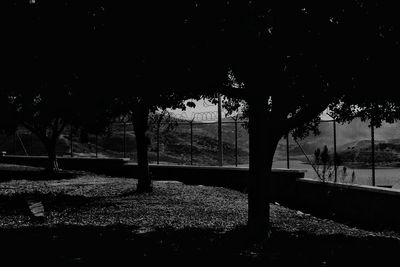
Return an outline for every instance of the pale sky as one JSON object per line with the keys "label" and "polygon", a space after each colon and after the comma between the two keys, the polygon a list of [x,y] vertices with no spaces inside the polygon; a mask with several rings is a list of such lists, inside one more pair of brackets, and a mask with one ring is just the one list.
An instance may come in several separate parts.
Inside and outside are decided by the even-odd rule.
{"label": "pale sky", "polygon": [[[201,121],[217,121],[218,111],[217,105],[215,105],[211,103],[207,100],[201,100],[197,101],[193,101],[197,104],[195,108],[191,108],[187,107],[185,112],[180,109],[179,109],[171,110],[173,109],[168,109],[168,111],[172,112],[176,117],[190,120],[194,118],[194,120]],[[328,115],[326,114],[327,110],[321,115],[321,120],[331,120],[332,118]],[[222,116],[224,119],[226,111],[223,108],[222,111]]]}
{"label": "pale sky", "polygon": [[[192,119],[200,121],[200,120],[205,121],[216,121],[217,119],[218,109],[217,105],[215,105],[211,103],[207,100],[201,100],[197,101],[192,101],[195,102],[196,106],[195,108],[191,108],[187,107],[185,111],[180,110],[182,109],[178,109],[172,110],[173,109],[168,109],[168,111],[173,112],[176,117],[190,120]],[[222,117],[224,118],[225,116],[225,112],[223,108],[222,113]]]}

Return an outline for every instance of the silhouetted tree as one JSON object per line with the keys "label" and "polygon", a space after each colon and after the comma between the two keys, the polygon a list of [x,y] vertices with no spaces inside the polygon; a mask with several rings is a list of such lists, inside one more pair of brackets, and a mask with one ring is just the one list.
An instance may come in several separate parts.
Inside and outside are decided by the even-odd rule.
{"label": "silhouetted tree", "polygon": [[[104,105],[95,105],[104,101],[99,101],[101,83],[96,82],[95,76],[102,75],[99,62],[101,47],[101,28],[95,15],[102,17],[100,2],[92,1],[81,3],[66,0],[62,1],[5,1],[1,3],[1,28],[5,42],[1,54],[2,75],[0,83],[1,99],[0,127],[15,130],[20,124],[28,129],[42,141],[48,153],[49,161],[48,171],[59,171],[56,156],[56,143],[67,124],[82,125],[89,114],[103,111]],[[92,116],[91,120],[96,121]]]}
{"label": "silhouetted tree", "polygon": [[[155,114],[159,109],[164,110],[168,107],[185,109],[185,101],[187,97],[183,95],[177,97],[171,98],[172,93],[168,94],[166,89],[167,94],[159,92],[158,93],[153,90],[154,96],[150,96],[145,94],[141,95],[137,94],[135,95],[124,95],[124,93],[116,98],[116,102],[115,103],[118,107],[113,108],[113,112],[117,114],[124,114],[129,116],[132,123],[136,138],[137,154],[138,171],[136,179],[138,179],[137,192],[152,192],[152,184],[149,169],[148,151],[150,143],[150,138],[148,134],[149,126],[150,114]],[[192,105],[190,101],[188,105]]]}
{"label": "silhouetted tree", "polygon": [[[249,201],[248,225],[253,237],[263,238],[267,235],[269,222],[268,186],[274,153],[280,138],[291,130],[297,138],[316,128],[320,115],[329,105],[338,117],[351,117],[361,106],[373,119],[373,126],[383,119],[391,120],[398,117],[397,93],[391,93],[398,84],[393,66],[399,59],[399,28],[396,7],[388,3],[356,1],[321,3],[298,1],[292,4],[266,1],[204,1],[198,0],[154,2],[150,1],[126,4],[97,1],[83,2],[70,0],[53,3],[59,10],[48,13],[49,17],[31,23],[22,17],[22,23],[18,20],[21,16],[5,16],[7,23],[17,22],[9,32],[10,36],[18,34],[20,42],[14,42],[19,49],[9,48],[23,53],[16,54],[19,61],[9,61],[12,72],[17,78],[23,73],[36,79],[45,72],[39,70],[45,67],[46,73],[40,92],[46,92],[46,88],[56,88],[50,82],[67,84],[75,75],[75,70],[89,70],[90,76],[99,71],[98,79],[100,88],[108,88],[122,104],[127,102],[135,125],[141,170],[139,191],[149,191],[146,136],[148,113],[156,109],[180,104],[187,97],[213,94],[219,92],[237,101],[242,100],[246,103],[245,115],[249,117],[250,158]],[[76,51],[92,51],[99,52],[79,68],[74,58],[87,58],[85,54]],[[73,7],[80,7],[77,16],[62,16]],[[24,46],[34,39],[39,40],[30,51]],[[47,55],[37,68],[34,64],[42,53]],[[34,30],[37,25],[46,29],[40,35]],[[103,66],[108,71],[103,71],[95,66]],[[30,58],[25,65],[25,57]]]}
{"label": "silhouetted tree", "polygon": [[195,66],[190,59],[195,56],[192,40],[186,40],[187,33],[190,29],[185,23],[186,15],[185,8],[178,3],[162,2],[155,4],[150,2],[131,3],[129,7],[119,4],[110,6],[109,12],[114,20],[110,24],[110,38],[115,41],[115,55],[112,72],[116,87],[115,91],[117,101],[114,110],[118,113],[124,113],[130,116],[136,137],[138,168],[138,181],[137,192],[148,192],[152,191],[148,162],[148,155],[149,139],[146,133],[148,129],[149,114],[168,108],[185,108],[184,101],[190,98],[198,98],[201,92],[194,90],[194,79],[191,75],[190,67]]}
{"label": "silhouetted tree", "polygon": [[[345,3],[313,3],[299,0],[294,4],[260,1],[222,1],[218,2],[192,1],[193,8],[188,13],[188,22],[193,28],[192,34],[198,38],[203,66],[217,65],[219,69],[225,69],[235,82],[230,84],[221,84],[219,88],[227,95],[246,102],[245,114],[249,119],[250,159],[249,202],[249,226],[255,236],[261,237],[267,235],[269,218],[268,185],[274,155],[279,139],[291,130],[296,138],[302,136],[311,130],[315,131],[319,121],[319,115],[329,106],[333,109],[343,110],[344,116],[347,98],[354,107],[378,103],[381,115],[373,118],[398,118],[398,106],[394,99],[395,93],[389,94],[389,88],[395,88],[398,84],[393,67],[399,58],[399,25],[394,6],[377,2],[349,1]],[[207,80],[209,71],[205,68],[200,71]]]}
{"label": "silhouetted tree", "polygon": [[[121,59],[118,64],[123,69],[118,69],[121,85],[125,92],[132,88],[131,94],[138,108],[137,124],[142,126],[136,129],[142,132],[146,130],[147,115],[152,107],[159,106],[158,97],[185,95],[205,95],[219,92],[233,99],[246,101],[245,115],[249,117],[250,159],[249,202],[249,228],[256,237],[262,238],[268,233],[269,209],[267,193],[274,153],[280,138],[291,130],[296,138],[303,136],[310,131],[316,131],[320,114],[327,108],[345,110],[344,99],[350,99],[352,103],[362,106],[365,99],[370,103],[378,103],[376,95],[364,90],[371,84],[377,86],[379,80],[392,87],[397,84],[393,70],[389,67],[398,61],[399,53],[398,25],[394,6],[373,2],[349,1],[345,3],[312,3],[300,1],[293,4],[258,1],[225,1],[213,2],[192,0],[176,3],[136,3],[133,8],[115,9],[118,16],[114,40],[118,45]],[[385,93],[379,98],[385,107],[382,117],[397,117],[396,106],[386,92],[391,87],[384,87]],[[359,95],[369,95],[366,99]]]}

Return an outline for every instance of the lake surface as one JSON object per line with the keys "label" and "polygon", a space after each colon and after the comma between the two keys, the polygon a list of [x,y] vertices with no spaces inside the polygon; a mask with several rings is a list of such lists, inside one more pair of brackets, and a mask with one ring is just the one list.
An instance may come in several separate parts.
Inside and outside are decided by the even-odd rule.
{"label": "lake surface", "polygon": [[[348,167],[346,171],[347,175],[343,175],[343,167],[339,165],[337,177],[339,181],[342,181],[350,183],[353,170],[354,171],[355,177],[355,184],[372,185],[372,170],[365,168],[350,168]],[[376,185],[391,185],[395,188],[400,189],[400,168],[375,168],[375,177]],[[317,175],[310,164],[306,164],[301,161],[297,160],[290,160],[290,169],[300,169],[307,170],[304,177],[318,179]],[[280,160],[278,161],[274,161],[273,168],[287,168],[287,162],[284,160]]]}

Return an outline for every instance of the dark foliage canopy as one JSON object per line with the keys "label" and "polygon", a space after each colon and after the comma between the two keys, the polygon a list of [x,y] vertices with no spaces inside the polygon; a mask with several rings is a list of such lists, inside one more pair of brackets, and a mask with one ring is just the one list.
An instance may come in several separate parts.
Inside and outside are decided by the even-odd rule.
{"label": "dark foliage canopy", "polygon": [[68,119],[93,117],[92,111],[103,110],[105,102],[117,96],[124,98],[133,97],[133,101],[145,98],[157,107],[180,106],[182,99],[221,92],[236,99],[246,99],[252,95],[264,98],[271,120],[283,121],[282,130],[309,127],[303,123],[314,120],[330,103],[334,116],[346,120],[358,115],[371,118],[372,110],[377,121],[398,117],[396,88],[398,84],[395,66],[399,58],[399,24],[394,3],[375,1],[350,1],[319,3],[299,0],[295,3],[260,1],[193,1],[116,3],[112,1],[77,1],[73,0],[53,1],[46,0],[24,1],[2,1],[0,23],[5,42],[1,53],[3,69],[0,85],[4,95],[31,106],[28,111],[34,115],[35,101],[39,101],[41,110],[48,110],[47,114],[59,114]]}
{"label": "dark foliage canopy", "polygon": [[[60,126],[69,123],[78,125],[91,124],[95,121],[105,123],[105,103],[104,84],[102,80],[97,78],[106,75],[103,65],[104,57],[108,55],[103,52],[103,35],[98,25],[104,24],[101,18],[101,11],[98,1],[88,1],[84,3],[76,1],[2,1],[1,6],[0,25],[3,37],[3,45],[1,53],[2,72],[0,81],[1,97],[4,104],[1,108],[1,127],[11,129],[21,123],[43,132],[57,121]],[[10,123],[2,123],[9,119]]]}
{"label": "dark foliage canopy", "polygon": [[[296,3],[260,1],[221,1],[217,3],[204,1],[192,1],[193,8],[189,14],[188,23],[200,42],[195,42],[201,52],[201,59],[197,62],[200,66],[219,65],[211,70],[215,74],[230,75],[230,81],[219,87],[227,95],[246,100],[252,96],[264,98],[271,122],[279,122],[281,134],[295,128],[295,135],[299,136],[308,131],[314,129],[319,120],[318,115],[329,105],[332,111],[332,116],[341,120],[349,120],[357,116],[374,119],[376,125],[383,120],[392,121],[399,118],[399,93],[395,89],[399,84],[396,73],[396,64],[399,60],[399,34],[400,26],[394,2],[366,1],[332,1],[321,3],[306,1],[296,1]],[[213,77],[207,68],[197,70],[205,77]],[[208,65],[206,59],[211,59]]]}
{"label": "dark foliage canopy", "polygon": [[[180,106],[185,98],[211,96],[218,92],[228,96],[234,108],[240,100],[246,102],[249,118],[250,175],[249,182],[249,225],[256,237],[263,237],[267,232],[269,206],[266,192],[274,154],[279,139],[288,132],[295,130],[295,136],[301,136],[310,130],[316,129],[320,114],[329,106],[334,117],[344,121],[360,115],[363,119],[371,118],[374,126],[383,120],[392,121],[399,118],[400,97],[396,89],[399,84],[395,67],[400,58],[400,25],[395,2],[353,0],[316,2],[312,1],[212,1],[196,0],[174,1],[132,1],[125,3],[115,1],[41,0],[5,0],[0,3],[0,30],[4,43],[0,55],[2,71],[0,75],[0,125],[10,127],[14,121],[31,123],[43,133],[50,126],[53,132],[59,132],[67,121],[94,126],[108,118],[107,112],[109,105],[117,100],[114,110],[124,112],[125,104],[139,107],[133,117],[138,122],[135,130],[142,157],[138,157],[139,166],[147,167],[145,132],[149,112],[159,108]],[[142,177],[149,177],[147,169],[143,167]],[[142,184],[149,187],[150,179]]]}

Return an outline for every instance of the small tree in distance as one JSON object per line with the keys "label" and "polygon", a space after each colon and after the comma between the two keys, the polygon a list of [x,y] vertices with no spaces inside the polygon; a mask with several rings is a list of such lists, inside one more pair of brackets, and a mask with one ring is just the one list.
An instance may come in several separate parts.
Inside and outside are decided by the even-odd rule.
{"label": "small tree in distance", "polygon": [[318,173],[318,178],[320,178],[323,182],[331,180],[331,181],[336,182],[337,182],[336,177],[334,177],[335,169],[336,167],[336,173],[338,172],[338,168],[342,163],[339,155],[336,155],[336,158],[335,157],[332,153],[330,153],[328,148],[325,144],[323,148],[324,149],[317,148],[314,153],[314,162],[311,164],[314,164],[316,172]]}
{"label": "small tree in distance", "polygon": [[0,108],[0,128],[6,129],[10,131],[16,130],[19,125],[28,129],[40,139],[47,151],[49,160],[47,171],[54,172],[59,170],[56,153],[56,145],[60,135],[68,124],[80,127],[89,121],[93,122],[102,117],[98,122],[104,122],[106,111],[105,98],[101,93],[102,83],[95,77],[103,75],[99,55],[102,48],[99,41],[101,26],[96,29],[97,21],[93,13],[99,11],[99,4],[91,1],[88,5],[72,1],[65,0],[56,2],[52,1],[29,2],[8,1],[1,4],[2,15],[0,21],[2,31],[7,42],[1,52],[2,78],[0,82],[0,100],[2,104]]}

